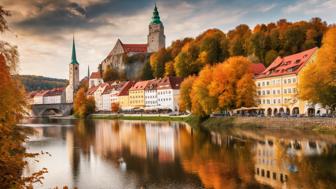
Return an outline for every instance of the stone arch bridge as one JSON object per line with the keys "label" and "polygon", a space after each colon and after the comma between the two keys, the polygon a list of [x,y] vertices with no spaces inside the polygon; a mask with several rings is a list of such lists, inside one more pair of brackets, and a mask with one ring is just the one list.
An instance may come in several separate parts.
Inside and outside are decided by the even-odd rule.
{"label": "stone arch bridge", "polygon": [[35,104],[31,105],[31,109],[30,116],[33,117],[45,117],[49,115],[53,115],[66,116],[71,114],[73,106],[73,103],[61,103],[59,104]]}

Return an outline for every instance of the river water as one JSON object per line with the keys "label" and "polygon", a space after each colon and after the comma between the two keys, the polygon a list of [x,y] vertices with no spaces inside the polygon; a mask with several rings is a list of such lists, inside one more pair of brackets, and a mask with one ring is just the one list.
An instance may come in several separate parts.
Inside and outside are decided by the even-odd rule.
{"label": "river water", "polygon": [[71,188],[75,187],[87,189],[104,188],[122,189],[145,188],[165,188],[169,189],[192,188],[291,188],[336,188],[336,136],[319,134],[294,130],[280,130],[260,129],[256,130],[240,129],[232,129],[218,132],[195,129],[186,124],[177,122],[97,120],[82,121],[76,120],[45,120],[29,120],[25,126],[34,128],[35,132],[29,136],[29,141],[25,144],[30,152],[44,152],[38,158],[39,162],[29,160],[29,166],[24,170],[24,174],[28,175],[44,167],[48,169],[43,184],[35,184],[34,188],[50,188],[67,186]]}

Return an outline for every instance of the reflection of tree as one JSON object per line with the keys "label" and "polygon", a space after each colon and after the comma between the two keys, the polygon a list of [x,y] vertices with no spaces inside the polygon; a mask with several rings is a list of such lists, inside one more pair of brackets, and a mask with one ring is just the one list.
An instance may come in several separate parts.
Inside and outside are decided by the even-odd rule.
{"label": "reflection of tree", "polygon": [[294,183],[290,182],[290,186],[309,189],[318,188],[323,189],[330,188],[334,188],[336,185],[336,163],[335,159],[336,155],[336,148],[334,147],[327,153],[325,152],[319,155],[307,156],[299,160],[298,157],[295,161],[298,166],[298,173],[292,175]]}
{"label": "reflection of tree", "polygon": [[208,136],[199,132],[195,132],[191,139],[189,135],[181,129],[180,134],[180,142],[179,151],[183,168],[188,172],[197,173],[206,188],[258,188],[265,187],[258,184],[253,177],[254,169],[253,153],[249,150],[252,148],[249,143],[242,141],[231,139],[230,144],[226,145],[225,148],[216,146],[210,143]]}

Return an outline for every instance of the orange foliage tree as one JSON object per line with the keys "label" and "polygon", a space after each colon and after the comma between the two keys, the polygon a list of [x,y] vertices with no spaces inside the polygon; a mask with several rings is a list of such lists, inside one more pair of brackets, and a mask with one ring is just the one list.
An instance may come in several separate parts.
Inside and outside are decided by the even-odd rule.
{"label": "orange foliage tree", "polygon": [[112,103],[111,106],[111,111],[115,113],[117,113],[120,109],[119,103]]}
{"label": "orange foliage tree", "polygon": [[315,61],[308,65],[303,69],[302,73],[299,78],[299,98],[315,103],[320,103],[326,106],[328,106],[335,110],[336,104],[336,27],[335,27],[328,30],[324,37],[323,41],[322,46],[318,52],[317,51],[317,56]]}
{"label": "orange foliage tree", "polygon": [[[26,102],[25,91],[18,78],[14,77],[16,73],[16,69],[18,62],[18,55],[17,48],[12,46],[8,43],[0,40],[0,110],[0,171],[0,188],[23,188],[30,187],[33,182],[41,182],[42,176],[47,170],[43,169],[35,173],[31,176],[26,177],[22,177],[23,168],[28,162],[24,159],[34,157],[38,154],[25,153],[25,148],[22,144],[26,141],[25,130],[17,124],[23,117],[26,112],[27,104]],[[9,12],[5,10],[0,6],[0,33],[4,32],[8,27],[4,16],[10,16]]]}
{"label": "orange foliage tree", "polygon": [[[252,63],[248,58],[242,57],[232,57],[220,64],[212,66],[208,65],[204,67],[196,78],[188,78],[181,84],[180,102],[181,108],[188,107],[188,103],[190,100],[192,113],[202,116],[205,116],[217,111],[224,111],[222,110],[230,111],[237,108],[244,107],[250,107],[255,105],[256,89],[255,83],[253,79],[253,75],[250,68]],[[189,92],[189,96],[184,94]]]}
{"label": "orange foliage tree", "polygon": [[75,116],[82,118],[84,118],[95,111],[95,101],[93,97],[86,97],[86,93],[84,88],[80,88],[77,92],[75,96],[74,103],[74,112]]}

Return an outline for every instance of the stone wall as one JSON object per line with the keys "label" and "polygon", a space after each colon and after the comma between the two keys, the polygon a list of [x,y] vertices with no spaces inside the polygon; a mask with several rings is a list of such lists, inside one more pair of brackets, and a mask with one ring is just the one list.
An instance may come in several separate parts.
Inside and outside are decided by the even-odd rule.
{"label": "stone wall", "polygon": [[294,118],[288,118],[268,117],[237,117],[234,122],[237,124],[254,124],[269,127],[308,127],[331,127],[336,128],[336,118],[318,118],[314,117]]}

